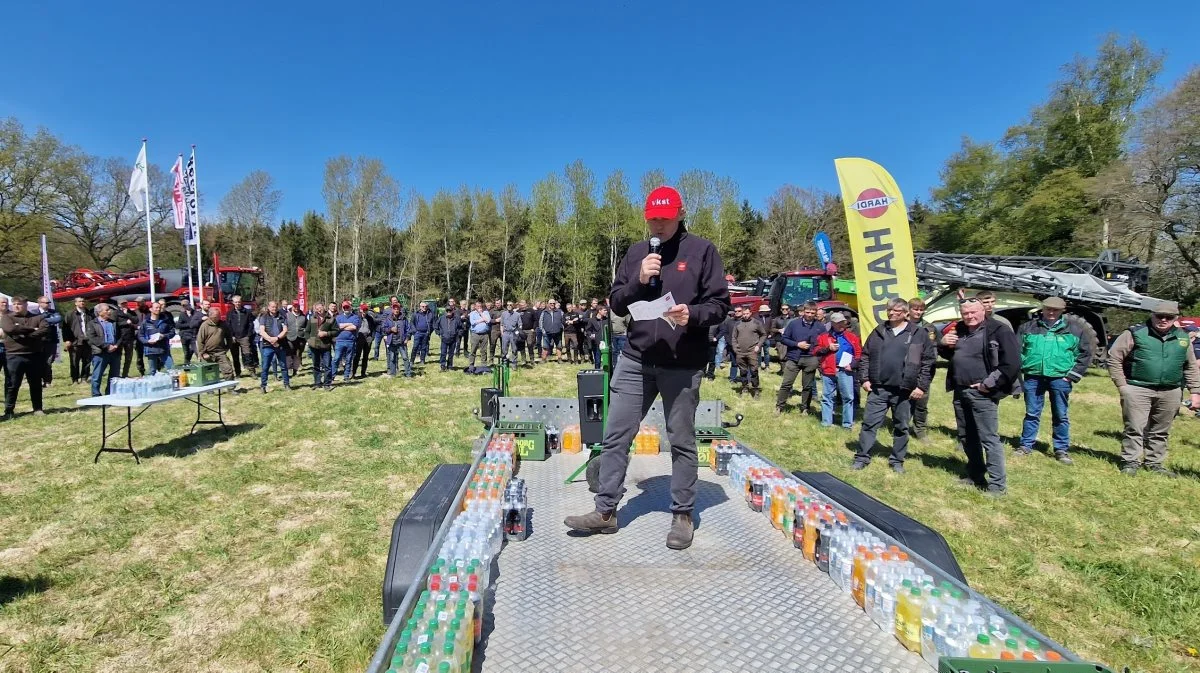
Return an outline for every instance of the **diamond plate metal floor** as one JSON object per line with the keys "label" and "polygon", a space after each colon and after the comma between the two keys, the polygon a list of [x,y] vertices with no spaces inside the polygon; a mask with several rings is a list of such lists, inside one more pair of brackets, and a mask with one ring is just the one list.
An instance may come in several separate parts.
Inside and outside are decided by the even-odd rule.
{"label": "diamond plate metal floor", "polygon": [[727,480],[701,467],[697,507],[699,525],[692,548],[681,552],[667,549],[670,459],[666,454],[632,457],[626,485],[628,491],[618,513],[622,529],[618,534],[572,537],[562,523],[563,517],[591,509],[592,495],[583,481],[565,487],[562,482],[585,458],[585,454],[555,456],[545,462],[523,462],[519,474],[526,479],[533,514],[530,539],[507,545],[499,557],[494,598],[485,622],[485,640],[476,657],[476,671],[670,672],[799,671],[823,672],[928,673],[931,669],[916,655],[905,651],[892,636],[879,630],[851,599],[787,543],[762,515],[751,511],[739,495],[726,489]]}

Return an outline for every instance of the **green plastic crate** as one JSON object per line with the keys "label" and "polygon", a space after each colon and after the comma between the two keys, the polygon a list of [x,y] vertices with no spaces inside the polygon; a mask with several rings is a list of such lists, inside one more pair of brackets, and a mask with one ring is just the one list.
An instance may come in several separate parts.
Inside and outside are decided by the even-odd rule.
{"label": "green plastic crate", "polygon": [[540,422],[510,421],[498,421],[493,426],[494,434],[513,434],[519,460],[543,461],[547,459],[545,425]]}
{"label": "green plastic crate", "polygon": [[186,365],[181,369],[187,372],[189,387],[196,387],[214,384],[220,381],[220,375],[219,366],[215,363],[202,363]]}
{"label": "green plastic crate", "polygon": [[1114,673],[1111,669],[1095,663],[1077,663],[1025,662],[963,658],[944,658],[939,659],[939,673]]}
{"label": "green plastic crate", "polygon": [[728,440],[732,438],[731,433],[725,428],[713,426],[697,426],[695,429],[695,435],[698,443],[709,443],[720,440]]}
{"label": "green plastic crate", "polygon": [[733,439],[731,433],[726,429],[722,427],[710,426],[697,426],[695,429],[695,434],[697,445],[697,456],[699,465],[709,467],[711,467],[711,461],[712,443],[716,441],[727,440]]}

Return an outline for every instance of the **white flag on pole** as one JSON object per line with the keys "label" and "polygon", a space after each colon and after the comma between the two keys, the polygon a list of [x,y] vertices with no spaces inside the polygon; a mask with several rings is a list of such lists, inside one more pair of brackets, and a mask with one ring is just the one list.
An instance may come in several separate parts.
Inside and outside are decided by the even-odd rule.
{"label": "white flag on pole", "polygon": [[144,142],[135,162],[134,170],[131,175],[128,191],[130,197],[136,210],[140,213],[145,209],[144,203],[148,196],[148,178],[145,143]]}
{"label": "white flag on pole", "polygon": [[171,170],[174,177],[172,192],[172,203],[175,229],[184,230],[186,225],[185,204],[183,185],[183,164],[182,155],[179,155]]}
{"label": "white flag on pole", "polygon": [[184,212],[185,220],[185,245],[198,245],[199,241],[197,233],[198,227],[198,205],[195,175],[195,154],[194,149],[192,155],[189,159],[183,172],[183,182],[182,186],[185,206]]}

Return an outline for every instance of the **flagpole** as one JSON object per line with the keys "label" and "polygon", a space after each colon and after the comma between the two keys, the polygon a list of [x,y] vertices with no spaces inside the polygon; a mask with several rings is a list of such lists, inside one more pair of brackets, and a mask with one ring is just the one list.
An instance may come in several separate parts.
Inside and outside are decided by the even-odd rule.
{"label": "flagpole", "polygon": [[[182,240],[184,247],[187,270],[188,286],[188,301],[194,310],[199,304],[196,298],[192,270],[193,268],[190,251],[190,247],[187,241],[187,229],[185,224],[182,234]],[[186,180],[184,165],[182,159],[183,156],[181,152],[177,161],[179,173],[176,177],[180,185],[184,184]],[[184,220],[186,224],[187,216],[186,210],[188,206],[184,202]],[[178,226],[178,220],[175,225]]]}
{"label": "flagpole", "polygon": [[[196,216],[194,224],[194,234],[196,242],[196,272],[200,282],[201,299],[203,295],[204,284],[202,266],[202,257],[200,241],[199,193],[198,185],[198,181],[196,177],[196,145],[192,143],[192,179],[194,190],[193,197],[196,203]],[[216,269],[214,269],[214,283],[220,282]],[[214,302],[216,298],[216,294],[214,289]]]}
{"label": "flagpole", "polygon": [[[151,222],[149,202],[148,159],[145,168],[146,173],[147,187],[144,193],[144,201],[146,217],[146,228],[148,251],[148,265],[150,284],[150,299],[152,304],[156,301],[155,282],[155,270],[153,256]],[[147,143],[147,139],[143,137],[143,154],[145,151]]]}

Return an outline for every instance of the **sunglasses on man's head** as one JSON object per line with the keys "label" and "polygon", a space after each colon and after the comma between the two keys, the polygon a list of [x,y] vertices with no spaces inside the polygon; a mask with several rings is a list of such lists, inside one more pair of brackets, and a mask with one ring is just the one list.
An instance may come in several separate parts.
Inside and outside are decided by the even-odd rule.
{"label": "sunglasses on man's head", "polygon": [[972,304],[976,304],[981,303],[981,300],[971,297],[973,298],[968,298],[960,299],[959,302],[960,305]]}

